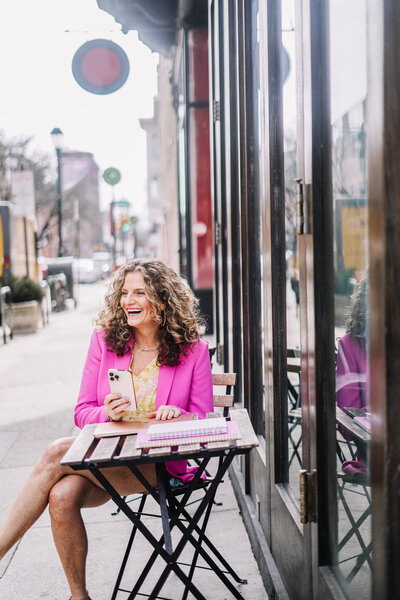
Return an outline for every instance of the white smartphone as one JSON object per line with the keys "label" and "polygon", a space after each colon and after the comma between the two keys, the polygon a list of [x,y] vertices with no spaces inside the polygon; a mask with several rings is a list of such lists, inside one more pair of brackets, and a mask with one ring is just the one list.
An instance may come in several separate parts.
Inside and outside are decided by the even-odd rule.
{"label": "white smartphone", "polygon": [[137,411],[137,406],[135,392],[131,373],[127,370],[115,369],[108,369],[108,375],[111,393],[118,394],[129,399],[131,405],[130,407],[130,411]]}

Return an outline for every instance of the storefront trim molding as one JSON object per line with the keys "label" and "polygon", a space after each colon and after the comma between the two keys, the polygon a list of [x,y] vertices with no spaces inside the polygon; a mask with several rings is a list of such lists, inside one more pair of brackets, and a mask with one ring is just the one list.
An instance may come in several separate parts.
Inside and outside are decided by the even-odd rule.
{"label": "storefront trim molding", "polygon": [[269,600],[290,600],[289,596],[267,543],[257,515],[253,501],[250,495],[244,493],[245,485],[244,478],[241,472],[234,463],[229,469],[229,473],[235,495],[250,542]]}

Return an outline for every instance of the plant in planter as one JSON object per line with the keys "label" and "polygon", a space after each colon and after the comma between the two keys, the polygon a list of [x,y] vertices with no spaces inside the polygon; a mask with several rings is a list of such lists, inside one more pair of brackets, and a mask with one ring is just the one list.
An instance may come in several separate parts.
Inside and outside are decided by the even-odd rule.
{"label": "plant in planter", "polygon": [[16,276],[10,276],[6,278],[2,278],[1,285],[6,285],[10,287],[11,304],[14,323],[14,331],[19,332],[35,332],[38,327],[40,316],[40,303],[43,297],[43,292],[39,284],[27,276],[18,277]]}
{"label": "plant in planter", "polygon": [[350,298],[356,281],[354,277],[355,273],[355,268],[345,269],[343,265],[339,265],[335,273],[334,285],[335,297],[335,325],[339,327],[345,327],[345,316],[346,310],[350,302]]}
{"label": "plant in planter", "polygon": [[354,277],[355,275],[355,268],[346,269],[342,266],[340,266],[336,269],[334,282],[335,290],[335,294],[341,295],[350,296],[353,290],[356,281]]}

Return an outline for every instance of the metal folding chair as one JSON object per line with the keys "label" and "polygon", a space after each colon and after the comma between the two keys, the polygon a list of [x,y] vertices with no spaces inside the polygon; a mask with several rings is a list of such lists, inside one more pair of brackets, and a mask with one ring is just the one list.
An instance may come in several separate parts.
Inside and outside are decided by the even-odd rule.
{"label": "metal folding chair", "polygon": [[[341,552],[351,543],[355,542],[360,550],[338,561],[341,566],[353,560],[354,564],[345,577],[349,583],[355,578],[365,563],[372,569],[372,561],[371,556],[372,544],[371,539],[365,540],[366,521],[371,515],[371,499],[369,473],[357,473],[353,474],[338,472],[338,498],[346,516],[349,526],[346,532],[339,541],[338,546],[339,558]],[[339,460],[341,466],[345,460],[355,460],[357,456],[357,449],[353,441],[342,438],[339,432],[336,443],[338,461]],[[356,516],[354,509],[355,502],[358,503]]]}
{"label": "metal folding chair", "polygon": [[[347,516],[350,526],[346,533],[339,542],[338,547],[339,554],[349,542],[356,539],[359,545],[360,551],[339,561],[339,565],[351,561],[355,561],[354,565],[346,576],[346,581],[351,582],[366,562],[372,570],[372,561],[371,557],[372,541],[366,542],[362,531],[362,526],[371,514],[371,507],[370,484],[368,476],[355,476],[339,473],[338,476],[338,496]],[[356,494],[361,498],[367,500],[367,505],[358,518],[354,518],[353,512],[346,496],[348,494]]]}
{"label": "metal folding chair", "polygon": [[[246,584],[248,580],[240,578],[234,570],[205,534],[213,504],[218,505],[222,504],[215,501],[217,485],[214,489],[211,473],[203,467],[206,477],[204,481],[199,477],[194,490],[204,489],[204,495],[191,501],[191,494],[187,495],[188,485],[182,485],[176,488],[170,487],[166,479],[165,484],[165,491],[168,495],[169,505],[173,507],[169,517],[172,521],[172,527],[179,525],[179,520],[189,520],[187,508],[193,504],[201,502],[208,496],[208,502],[201,525],[196,526],[197,542],[194,542],[194,554],[190,563],[177,561],[176,565],[189,567],[188,580],[192,580],[196,568],[200,568],[219,572],[222,576],[229,575],[238,583]],[[224,393],[213,393],[213,408],[223,409],[223,416],[230,421],[229,410],[233,405],[234,401],[233,391],[236,381],[236,373],[212,373],[213,386],[217,387],[216,392],[220,392],[220,386],[224,387]],[[137,526],[133,525],[118,575],[111,600],[115,600],[120,587],[137,532]],[[145,493],[124,501],[128,503],[139,500],[139,508],[135,513],[138,518],[147,517],[164,518],[159,514],[144,512],[145,504],[150,494]],[[208,565],[198,565],[200,549],[204,542],[215,559],[219,561],[220,567],[215,562],[212,567]],[[131,593],[132,598],[137,594],[150,569],[157,557],[155,550],[146,567]],[[181,600],[186,600],[190,589],[186,587]],[[224,458],[220,457],[217,462],[220,469]],[[169,478],[168,473],[165,469],[164,478]],[[182,516],[178,518],[174,517],[175,512]],[[118,508],[114,515],[122,509]],[[200,467],[200,461],[196,460],[198,464]],[[217,483],[223,483],[223,479]]]}
{"label": "metal folding chair", "polygon": [[[288,398],[288,434],[290,446],[289,451],[289,468],[296,457],[301,468],[302,462],[300,453],[302,438],[301,422],[302,420],[301,405],[300,382],[300,364],[297,362],[300,357],[300,350],[297,348],[287,348],[287,355],[288,360],[287,367],[288,374],[287,378]],[[290,359],[295,359],[295,362],[290,362]]]}

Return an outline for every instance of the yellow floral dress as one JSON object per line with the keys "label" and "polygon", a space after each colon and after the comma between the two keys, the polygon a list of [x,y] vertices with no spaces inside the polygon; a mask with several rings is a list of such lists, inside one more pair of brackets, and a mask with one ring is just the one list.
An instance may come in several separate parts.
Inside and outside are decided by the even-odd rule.
{"label": "yellow floral dress", "polygon": [[123,420],[128,421],[142,419],[146,418],[148,413],[155,411],[156,403],[156,394],[158,382],[159,366],[157,363],[157,356],[155,356],[153,360],[136,376],[132,374],[133,383],[134,387],[137,404],[137,410],[128,412],[124,417]]}

